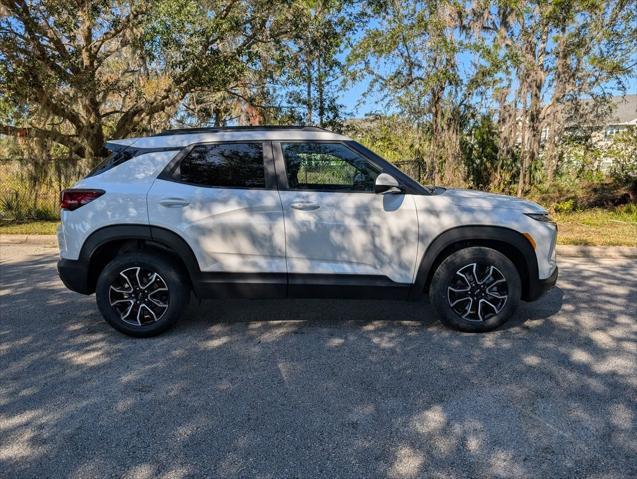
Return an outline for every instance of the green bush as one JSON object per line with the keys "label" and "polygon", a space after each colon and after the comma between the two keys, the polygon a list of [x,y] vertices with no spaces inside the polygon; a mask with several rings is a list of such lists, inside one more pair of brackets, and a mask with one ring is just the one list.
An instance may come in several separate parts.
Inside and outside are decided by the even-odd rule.
{"label": "green bush", "polygon": [[43,207],[37,207],[31,209],[29,217],[34,220],[43,221],[55,221],[59,220],[59,211],[51,208]]}
{"label": "green bush", "polygon": [[568,200],[561,201],[554,204],[553,208],[555,212],[560,213],[568,213],[574,211],[576,208],[576,203],[574,199],[566,199]]}
{"label": "green bush", "polygon": [[0,215],[3,219],[24,220],[24,211],[21,206],[22,202],[22,198],[17,190],[8,191],[4,196],[0,198]]}
{"label": "green bush", "polygon": [[611,176],[621,181],[637,181],[637,128],[632,128],[619,133],[614,137],[612,142],[605,150],[605,154],[612,162],[610,169]]}
{"label": "green bush", "polygon": [[7,221],[14,221],[19,222],[31,220],[55,220],[59,219],[59,212],[50,200],[49,195],[46,195],[46,200],[34,201],[32,196],[20,190],[9,190],[0,197],[0,219]]}
{"label": "green bush", "polygon": [[34,206],[30,198],[16,190],[13,190],[0,197],[0,220],[19,222],[34,220],[53,221],[59,219],[59,211],[50,205],[38,204]]}
{"label": "green bush", "polygon": [[38,220],[57,220],[59,216],[59,190],[66,185],[56,184],[53,177],[54,171],[53,165],[44,164],[45,173],[35,174],[33,165],[25,161],[15,160],[0,163],[0,220],[14,222],[20,222]]}

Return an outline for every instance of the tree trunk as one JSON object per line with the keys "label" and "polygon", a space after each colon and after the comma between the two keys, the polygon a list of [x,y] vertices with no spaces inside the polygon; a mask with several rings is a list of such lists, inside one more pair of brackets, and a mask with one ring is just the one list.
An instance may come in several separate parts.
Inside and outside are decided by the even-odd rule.
{"label": "tree trunk", "polygon": [[319,126],[323,127],[324,121],[325,112],[324,95],[324,87],[322,67],[320,53],[317,58],[317,82],[318,104]]}
{"label": "tree trunk", "polygon": [[556,67],[554,92],[550,107],[548,118],[547,130],[548,134],[547,141],[547,146],[545,150],[545,164],[547,181],[549,185],[553,183],[558,164],[558,141],[564,130],[564,120],[563,116],[564,108],[562,103],[569,85],[569,53],[566,40],[566,29],[562,26],[561,34],[558,44],[558,57]]}
{"label": "tree trunk", "polygon": [[541,143],[542,131],[542,123],[540,118],[541,114],[541,89],[542,83],[540,79],[536,78],[532,83],[530,108],[528,114],[528,151],[525,172],[525,176],[522,193],[525,193],[527,189],[531,186],[531,166],[535,164],[539,156],[539,152]]}
{"label": "tree trunk", "polygon": [[308,59],[306,62],[307,73],[306,76],[306,125],[313,125],[313,108],[312,89],[313,85],[312,66],[312,60]]}
{"label": "tree trunk", "polygon": [[430,162],[434,184],[439,184],[443,178],[440,178],[439,151],[441,112],[441,94],[439,88],[433,88],[431,99],[432,123],[432,132],[430,154]]}
{"label": "tree trunk", "polygon": [[545,150],[545,164],[547,181],[549,185],[554,182],[558,160],[558,142],[563,130],[561,119],[561,106],[555,105],[555,109],[560,109],[559,113],[554,110],[550,115],[550,120],[547,126],[547,142]]}
{"label": "tree trunk", "polygon": [[88,160],[91,168],[95,167],[108,153],[104,146],[105,142],[103,130],[101,122],[96,122],[98,123],[86,127],[86,132],[84,136],[86,143],[86,154],[85,156]]}
{"label": "tree trunk", "polygon": [[[520,139],[520,167],[517,191],[517,196],[521,196],[525,190],[526,186],[525,182],[526,180],[526,172],[528,167],[527,144],[527,133],[528,129],[527,120],[527,98],[526,85],[521,85],[522,91],[521,97],[522,99],[522,108],[519,117],[521,118]],[[518,122],[516,114],[515,122]]]}
{"label": "tree trunk", "polygon": [[498,144],[498,163],[496,175],[496,185],[501,190],[511,186],[510,175],[505,167],[511,160],[515,152],[516,143],[518,140],[518,120],[520,97],[521,92],[520,88],[517,89],[512,105],[507,105],[507,99],[510,87],[510,82],[509,86],[501,92],[499,100],[499,106],[498,123],[499,127]]}

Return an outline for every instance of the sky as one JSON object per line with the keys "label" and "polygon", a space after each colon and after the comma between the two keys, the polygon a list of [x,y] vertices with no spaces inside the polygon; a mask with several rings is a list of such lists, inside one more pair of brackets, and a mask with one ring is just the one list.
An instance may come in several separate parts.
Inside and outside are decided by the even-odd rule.
{"label": "sky", "polygon": [[[379,93],[371,94],[367,96],[365,94],[369,84],[369,78],[361,81],[349,84],[342,88],[342,92],[339,96],[339,102],[345,106],[345,110],[346,116],[355,117],[361,117],[373,112],[387,112],[383,99],[383,95]],[[472,69],[472,64],[473,57],[469,54],[465,52],[460,54],[458,59],[461,73],[470,74]],[[637,95],[637,67],[631,76],[626,79],[626,95]],[[338,55],[338,59],[345,64],[348,51],[343,51]],[[381,74],[387,71],[387,67],[381,64],[375,66]],[[361,32],[356,32],[351,41],[355,42],[361,39]],[[375,20],[368,25],[372,27],[378,26]]]}
{"label": "sky", "polygon": [[[375,95],[365,99],[365,92],[368,86],[368,81],[362,81],[350,85],[344,89],[339,97],[339,101],[345,106],[345,110],[348,116],[357,117],[362,117],[370,113],[377,111],[383,112],[384,106],[380,95]],[[631,79],[627,80],[627,89],[626,94],[631,95],[637,94],[637,69]]]}

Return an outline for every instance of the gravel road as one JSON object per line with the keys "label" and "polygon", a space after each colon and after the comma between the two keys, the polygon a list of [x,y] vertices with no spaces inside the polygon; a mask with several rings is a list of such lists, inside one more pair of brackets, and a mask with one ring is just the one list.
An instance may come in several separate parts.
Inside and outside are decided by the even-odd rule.
{"label": "gravel road", "polygon": [[92,298],[65,291],[55,272],[56,248],[32,245],[2,245],[0,251],[0,476],[4,478],[84,477],[169,478],[195,477],[252,478],[577,477],[616,478],[637,477],[637,259],[562,259],[559,285],[537,303],[523,304],[513,321],[497,332],[481,335],[462,334],[442,328],[427,303],[326,300],[212,301],[190,305],[188,317],[169,333],[155,339],[131,339],[113,331],[99,316]]}

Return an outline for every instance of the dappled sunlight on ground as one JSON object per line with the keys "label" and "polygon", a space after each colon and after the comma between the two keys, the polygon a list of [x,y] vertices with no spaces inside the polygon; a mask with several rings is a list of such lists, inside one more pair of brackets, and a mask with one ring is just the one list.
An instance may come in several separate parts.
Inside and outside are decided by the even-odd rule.
{"label": "dappled sunlight on ground", "polygon": [[0,276],[0,469],[5,477],[42,476],[60,477],[109,476],[138,478],[211,476],[224,477],[510,477],[628,477],[637,475],[636,403],[637,399],[637,262],[629,260],[562,260],[559,286],[537,303],[523,304],[513,320],[498,332],[482,335],[461,334],[441,327],[427,302],[300,300],[276,301],[194,301],[175,330],[154,339],[140,340],[121,336],[100,319],[93,299],[66,291],[56,278],[54,250],[31,253],[25,246],[3,250]]}

